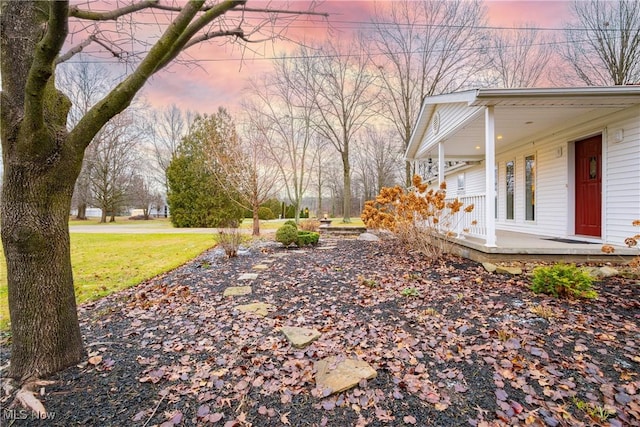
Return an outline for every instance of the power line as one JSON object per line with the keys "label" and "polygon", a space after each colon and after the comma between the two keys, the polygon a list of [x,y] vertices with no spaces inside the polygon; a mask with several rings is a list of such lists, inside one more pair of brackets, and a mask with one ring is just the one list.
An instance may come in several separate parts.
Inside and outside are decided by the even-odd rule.
{"label": "power line", "polygon": [[[270,61],[289,60],[304,59],[304,56],[294,55],[284,55],[280,56],[259,57],[245,58],[222,58],[208,59],[204,58],[194,59],[191,61],[198,62],[235,62],[258,61]],[[324,59],[352,57],[400,55],[405,54],[423,54],[427,52],[423,50],[418,50],[414,51],[397,51],[389,53],[387,52],[368,52],[345,54],[329,54],[313,55],[314,58]],[[456,50],[472,53],[481,53],[496,49],[506,49],[518,47],[513,45],[511,46],[499,46],[501,47],[487,46],[471,47]],[[557,41],[534,43],[529,45],[533,47],[552,46],[571,44],[578,42],[586,42],[590,40],[584,39],[585,40]],[[117,64],[125,64],[125,61],[120,61],[109,59],[92,61],[82,60],[70,60],[65,63],[94,63]],[[83,53],[89,55],[103,54],[104,51],[85,51]],[[431,53],[441,53],[445,50],[435,49]],[[135,56],[146,53],[140,52],[132,55]]]}

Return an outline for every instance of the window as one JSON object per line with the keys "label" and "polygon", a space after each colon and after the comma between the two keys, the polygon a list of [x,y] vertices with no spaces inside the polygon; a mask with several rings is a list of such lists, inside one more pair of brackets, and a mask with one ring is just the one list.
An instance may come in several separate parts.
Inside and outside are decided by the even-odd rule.
{"label": "window", "polygon": [[532,155],[525,157],[525,219],[531,221],[535,220],[535,186],[536,170],[535,155]]}
{"label": "window", "polygon": [[505,176],[506,184],[506,219],[514,219],[514,201],[515,179],[515,168],[514,161],[507,161],[506,164],[506,172]]}
{"label": "window", "polygon": [[457,194],[460,195],[464,195],[465,191],[465,175],[466,174],[462,173],[457,175]]}

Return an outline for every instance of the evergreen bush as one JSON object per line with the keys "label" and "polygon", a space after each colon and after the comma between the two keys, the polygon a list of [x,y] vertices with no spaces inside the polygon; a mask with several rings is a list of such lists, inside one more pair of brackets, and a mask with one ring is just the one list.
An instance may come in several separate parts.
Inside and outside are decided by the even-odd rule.
{"label": "evergreen bush", "polygon": [[282,243],[286,248],[292,244],[297,242],[298,238],[298,233],[297,229],[293,226],[289,224],[285,224],[279,228],[276,232],[276,241]]}
{"label": "evergreen bush", "polygon": [[296,220],[288,220],[283,224],[285,225],[289,225],[293,226],[297,231],[298,227],[295,221]]}
{"label": "evergreen bush", "polygon": [[296,245],[300,247],[308,245],[316,245],[319,240],[319,232],[305,231],[302,230],[297,232],[297,238]]}
{"label": "evergreen bush", "polygon": [[579,269],[574,264],[554,264],[556,265],[545,267],[536,267],[533,272],[532,283],[530,289],[536,293],[543,293],[551,295],[555,297],[573,297],[591,299],[597,298],[597,292],[592,289],[593,278],[586,271]]}

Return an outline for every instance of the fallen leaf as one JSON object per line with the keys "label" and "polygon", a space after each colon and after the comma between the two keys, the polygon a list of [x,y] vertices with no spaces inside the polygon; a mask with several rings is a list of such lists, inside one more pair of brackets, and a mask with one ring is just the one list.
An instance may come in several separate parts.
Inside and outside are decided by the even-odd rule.
{"label": "fallen leaf", "polygon": [[89,358],[88,361],[89,363],[95,366],[101,363],[103,358],[102,355],[97,355]]}
{"label": "fallen leaf", "polygon": [[416,418],[410,415],[403,417],[403,421],[408,424],[416,424],[417,421]]}
{"label": "fallen leaf", "polygon": [[288,414],[289,416],[290,412],[286,412],[288,413],[285,413],[280,416],[280,420],[283,424],[290,425],[290,423],[288,419]]}

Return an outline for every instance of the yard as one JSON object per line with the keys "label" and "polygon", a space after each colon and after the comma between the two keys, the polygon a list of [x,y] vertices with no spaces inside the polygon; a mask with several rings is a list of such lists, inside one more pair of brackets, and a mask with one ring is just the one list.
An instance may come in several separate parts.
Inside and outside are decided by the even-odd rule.
{"label": "yard", "polygon": [[[77,300],[79,304],[99,298],[137,284],[145,280],[180,266],[216,244],[213,234],[106,234],[87,234],[71,233],[71,253]],[[7,276],[4,254],[0,246],[0,331],[8,328],[9,316],[7,294]]]}
{"label": "yard", "polygon": [[[527,277],[489,273],[476,263],[454,257],[434,264],[397,246],[393,241],[322,240],[319,247],[293,251],[263,240],[237,258],[227,260],[217,251],[210,251],[170,273],[80,307],[83,334],[89,352],[87,361],[52,378],[56,383],[43,388],[41,398],[51,417],[40,425],[127,425],[324,426],[439,425],[444,426],[545,425],[550,426],[609,425],[637,425],[640,421],[640,349],[640,285],[634,280],[615,277],[596,283],[597,301],[560,300],[530,292]],[[329,356],[366,362],[376,370],[376,378],[360,381],[355,388],[333,394],[316,381],[318,362]],[[317,329],[322,336],[305,348],[294,348],[279,330],[283,325]],[[243,304],[267,303],[265,316],[240,310]],[[250,286],[250,295],[223,296],[229,286]],[[13,425],[39,425],[19,420]]]}

